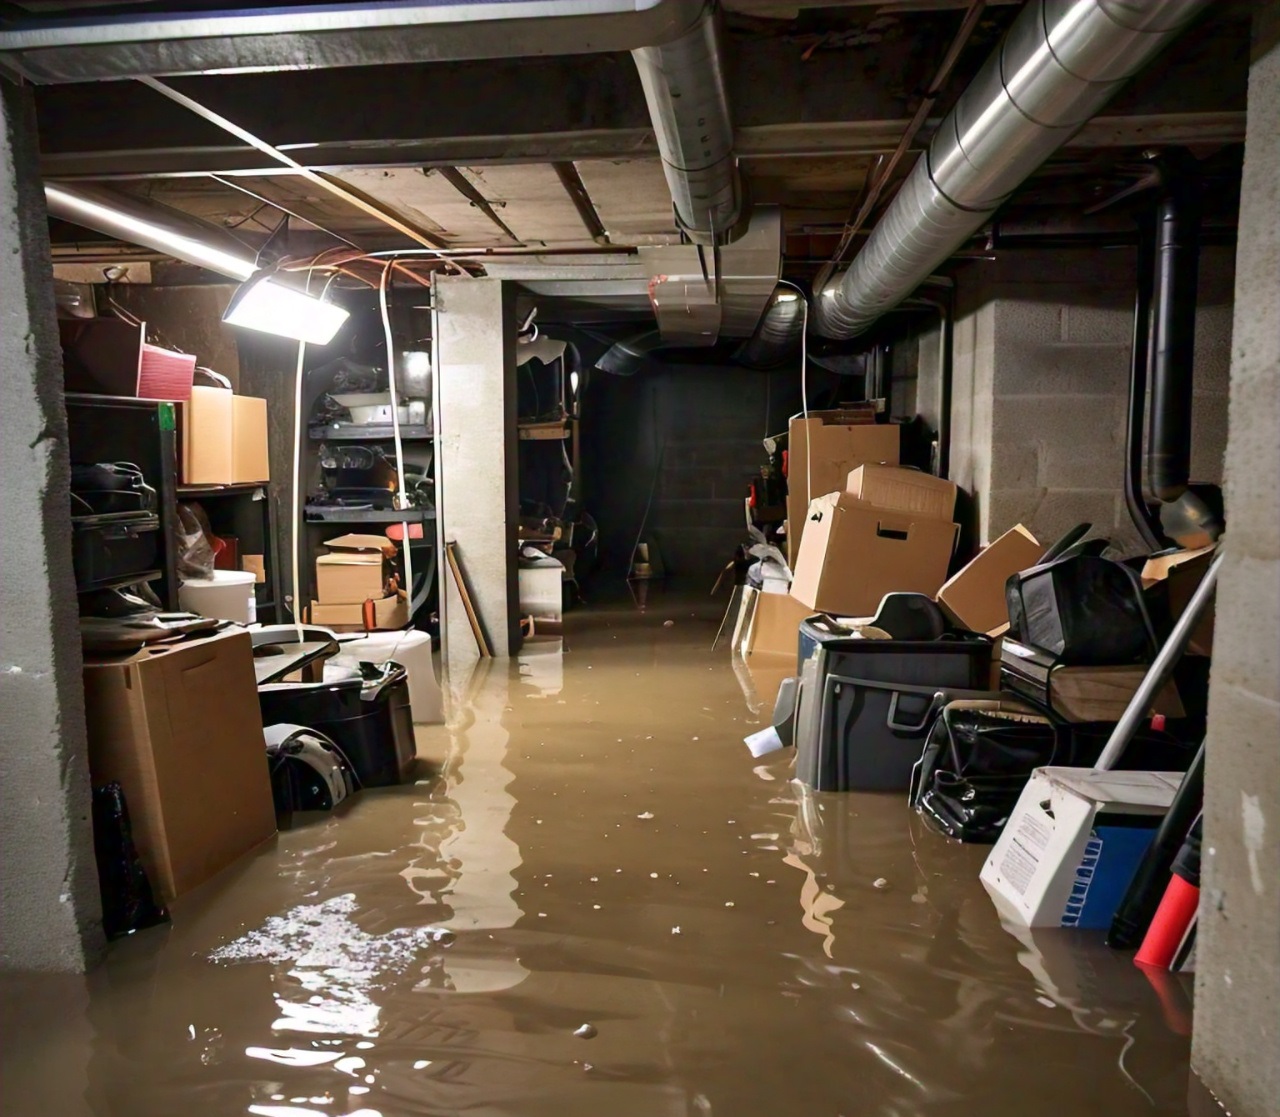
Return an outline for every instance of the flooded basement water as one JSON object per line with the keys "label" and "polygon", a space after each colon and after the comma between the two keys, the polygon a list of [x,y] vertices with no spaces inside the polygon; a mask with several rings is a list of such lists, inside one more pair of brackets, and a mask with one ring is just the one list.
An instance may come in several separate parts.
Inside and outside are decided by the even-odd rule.
{"label": "flooded basement water", "polygon": [[377,1117],[436,1114],[645,1117],[1185,1114],[1190,983],[1175,979],[1160,991],[1095,933],[1006,932],[976,878],[987,849],[950,844],[922,827],[899,795],[804,795],[791,783],[788,753],[752,761],[741,738],[768,718],[772,684],[709,650],[719,619],[713,604],[657,596],[643,615],[629,603],[570,614],[568,653],[490,664],[468,682],[469,706],[454,728],[420,728],[420,751],[439,768],[413,785],[358,795],[347,808],[295,828],[175,906],[173,924],[114,944],[106,963],[88,977],[4,980],[3,1111],[6,1115]]}

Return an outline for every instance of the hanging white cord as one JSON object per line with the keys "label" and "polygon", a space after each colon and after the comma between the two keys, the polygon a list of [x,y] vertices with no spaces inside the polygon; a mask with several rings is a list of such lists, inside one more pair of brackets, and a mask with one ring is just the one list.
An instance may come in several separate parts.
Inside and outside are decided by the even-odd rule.
{"label": "hanging white cord", "polygon": [[[390,273],[395,260],[389,260],[383,270],[379,287],[379,302],[385,338],[391,405],[394,444],[396,453],[399,490],[397,503],[402,510],[408,508],[408,498],[405,482],[406,473],[399,416],[394,347],[387,296]],[[402,522],[402,543],[404,555],[407,599],[411,609],[414,589],[410,531],[408,522]]]}
{"label": "hanging white cord", "polygon": [[802,302],[801,363],[800,374],[800,383],[803,415],[806,422],[805,458],[806,482],[806,491],[809,501],[813,499],[811,469],[811,439],[807,424],[808,416],[807,393],[807,332],[809,312],[809,302],[803,290],[795,284],[781,279],[779,283],[796,291]]}
{"label": "hanging white cord", "polygon": [[[303,529],[301,510],[300,458],[303,432],[302,400],[303,392],[303,380],[306,343],[299,340],[295,370],[292,493],[291,603],[290,610],[295,626],[303,624],[299,598],[300,590],[300,552]],[[334,272],[326,281],[320,295],[321,301],[325,298],[338,273]],[[306,290],[309,295],[314,268],[307,271]],[[297,638],[301,641],[300,631]]]}

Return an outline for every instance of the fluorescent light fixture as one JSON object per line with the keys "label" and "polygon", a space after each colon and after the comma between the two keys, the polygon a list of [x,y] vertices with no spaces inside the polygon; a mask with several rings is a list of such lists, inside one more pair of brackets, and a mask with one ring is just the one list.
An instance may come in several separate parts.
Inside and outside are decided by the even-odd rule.
{"label": "fluorescent light fixture", "polygon": [[349,311],[279,282],[269,274],[263,274],[245,281],[232,299],[223,316],[223,321],[239,327],[290,338],[310,344],[323,345],[328,344],[349,316]]}
{"label": "fluorescent light fixture", "polygon": [[779,303],[788,303],[796,301],[800,297],[796,292],[786,291],[776,295],[775,301]]}

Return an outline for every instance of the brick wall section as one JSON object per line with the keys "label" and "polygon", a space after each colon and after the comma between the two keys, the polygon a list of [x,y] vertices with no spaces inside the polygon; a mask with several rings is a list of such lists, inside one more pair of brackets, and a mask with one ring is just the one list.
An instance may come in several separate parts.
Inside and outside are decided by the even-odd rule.
{"label": "brick wall section", "polygon": [[[961,274],[954,354],[951,477],[973,493],[976,535],[986,542],[1021,521],[1048,542],[1078,522],[1090,522],[1127,554],[1141,548],[1123,499],[1124,445],[1132,329],[1133,251],[1004,252],[999,261],[972,267]],[[1196,345],[1193,480],[1221,483],[1226,436],[1226,389],[1230,347],[1232,252],[1216,247],[1203,250]]]}

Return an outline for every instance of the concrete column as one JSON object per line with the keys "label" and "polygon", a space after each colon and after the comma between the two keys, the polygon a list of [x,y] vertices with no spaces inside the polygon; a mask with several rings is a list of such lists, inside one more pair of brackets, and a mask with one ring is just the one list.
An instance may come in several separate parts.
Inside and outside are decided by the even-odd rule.
{"label": "concrete column", "polygon": [[70,553],[69,458],[45,209],[39,174],[33,104],[30,91],[0,80],[0,256],[6,263],[0,289],[0,375],[5,389],[0,447],[0,651],[0,763],[6,785],[0,799],[0,969],[83,972],[101,949],[100,913],[92,837],[76,594]]}
{"label": "concrete column", "polygon": [[1226,462],[1227,556],[1218,588],[1207,749],[1203,878],[1198,932],[1193,1067],[1233,1117],[1272,1117],[1280,1100],[1280,8],[1272,3],[1254,6],[1254,57],[1250,71],[1245,159],[1241,203]]}
{"label": "concrete column", "polygon": [[448,572],[443,549],[446,541],[455,541],[475,606],[495,656],[513,655],[520,643],[516,563],[518,500],[515,356],[515,289],[499,280],[437,277],[434,300],[437,307],[435,413],[438,536],[441,547],[441,623],[444,653],[452,683],[463,679],[477,657],[476,646],[456,584]]}

